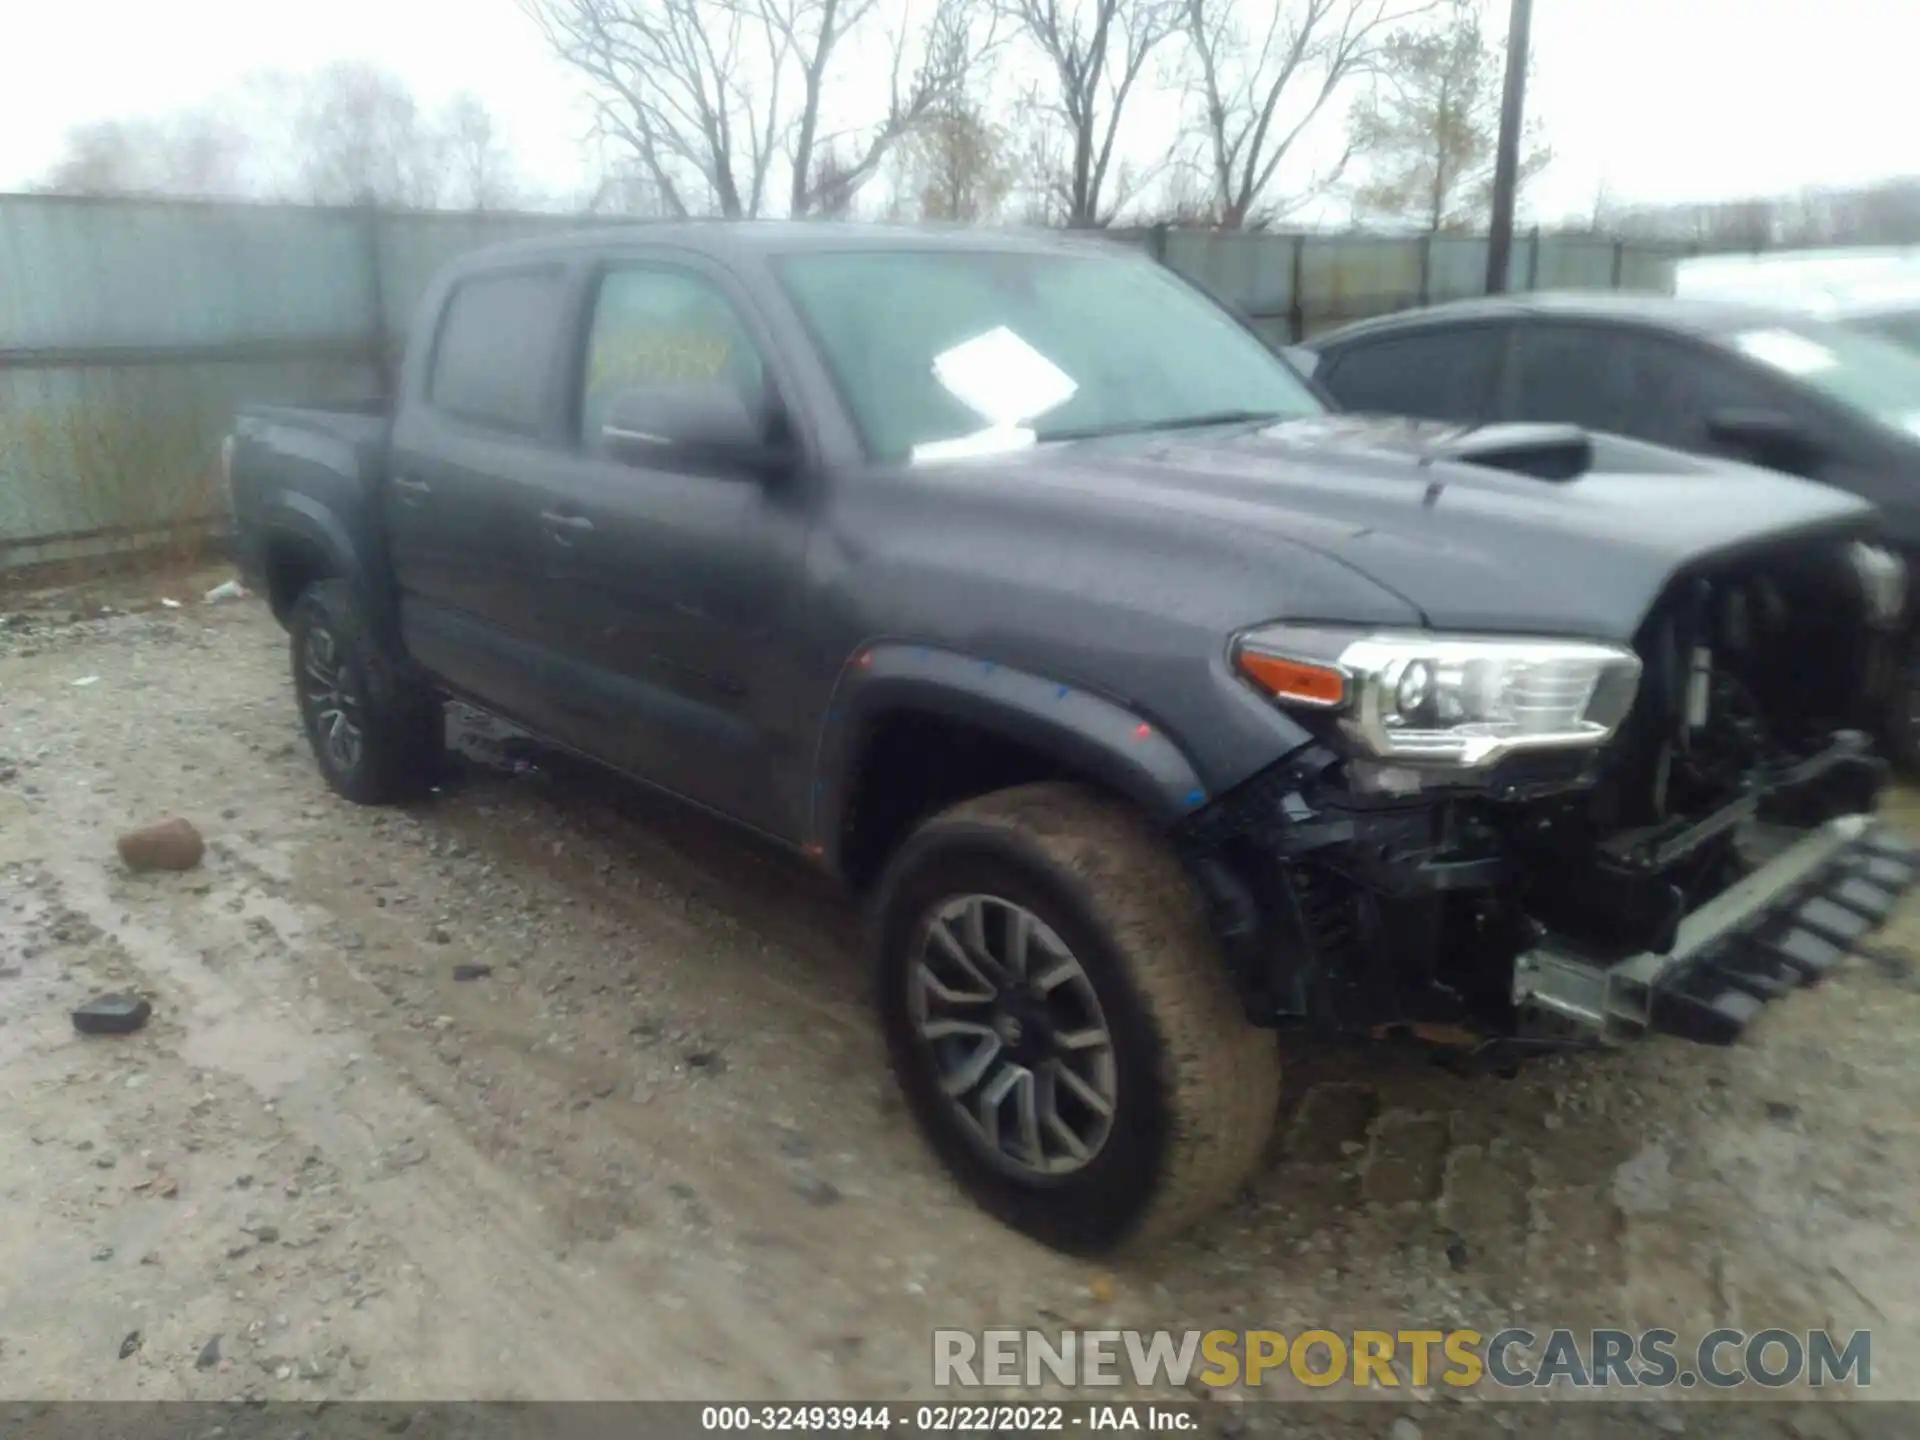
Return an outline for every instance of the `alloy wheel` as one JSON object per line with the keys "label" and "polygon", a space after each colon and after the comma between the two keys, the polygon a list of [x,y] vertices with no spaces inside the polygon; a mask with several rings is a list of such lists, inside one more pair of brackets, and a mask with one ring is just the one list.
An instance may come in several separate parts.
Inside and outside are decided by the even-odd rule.
{"label": "alloy wheel", "polygon": [[337,643],[329,630],[316,626],[308,630],[303,647],[304,697],[317,740],[335,769],[346,774],[357,769],[364,751],[361,701],[350,670],[339,655]]}
{"label": "alloy wheel", "polygon": [[1033,911],[998,897],[975,894],[945,900],[928,914],[907,980],[909,1020],[955,1117],[970,1140],[993,1164],[1022,1178],[1058,1179],[1081,1170],[1101,1152],[1111,1132],[1118,1098],[1113,1039],[1091,979],[1071,950]]}

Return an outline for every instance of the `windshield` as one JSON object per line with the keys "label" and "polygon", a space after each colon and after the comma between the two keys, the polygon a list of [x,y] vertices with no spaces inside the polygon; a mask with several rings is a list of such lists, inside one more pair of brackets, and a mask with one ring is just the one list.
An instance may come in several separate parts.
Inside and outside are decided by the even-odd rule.
{"label": "windshield", "polygon": [[1879,313],[1860,317],[1852,322],[1852,328],[1870,332],[1892,341],[1908,351],[1920,352],[1920,310]]}
{"label": "windshield", "polygon": [[1170,428],[1220,419],[1290,418],[1320,413],[1323,408],[1303,382],[1257,339],[1209,301],[1143,258],[984,251],[818,252],[777,261],[782,283],[805,317],[875,460],[890,461],[1102,433]]}
{"label": "windshield", "polygon": [[1794,323],[1747,330],[1732,336],[1734,345],[1759,363],[1816,389],[1849,408],[1879,422],[1910,432],[1920,431],[1920,355],[1882,336],[1836,325]]}

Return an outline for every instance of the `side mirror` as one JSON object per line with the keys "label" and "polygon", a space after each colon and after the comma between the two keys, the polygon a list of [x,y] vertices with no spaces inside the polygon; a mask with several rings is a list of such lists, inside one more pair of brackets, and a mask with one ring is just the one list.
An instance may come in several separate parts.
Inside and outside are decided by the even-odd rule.
{"label": "side mirror", "polygon": [[1301,375],[1310,379],[1315,375],[1319,367],[1320,359],[1318,352],[1296,345],[1281,346],[1278,353]]}
{"label": "side mirror", "polygon": [[1717,445],[1734,451],[1760,465],[1792,473],[1809,474],[1819,465],[1821,448],[1816,438],[1791,416],[1772,410],[1722,410],[1708,416],[1707,435]]}
{"label": "side mirror", "polygon": [[749,406],[735,387],[722,381],[674,381],[623,392],[610,402],[602,418],[599,440],[606,454],[625,463],[646,467],[706,469],[764,474],[779,467],[787,459],[787,448],[776,441],[776,417],[770,407],[757,411]]}

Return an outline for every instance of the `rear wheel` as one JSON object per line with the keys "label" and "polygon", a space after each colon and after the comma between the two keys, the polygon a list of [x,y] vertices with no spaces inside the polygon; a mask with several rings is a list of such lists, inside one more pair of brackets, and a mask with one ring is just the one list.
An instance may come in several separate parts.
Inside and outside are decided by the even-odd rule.
{"label": "rear wheel", "polygon": [[881,888],[877,922],[879,1005],[894,1067],[919,1125],[952,1172],[984,1207],[1014,1227],[1062,1250],[1088,1254],[1155,1242],[1204,1215],[1243,1188],[1262,1157],[1280,1097],[1276,1037],[1249,1024],[1217,955],[1191,882],[1157,836],[1126,807],[1070,785],[1045,784],[1007,790],[959,805],[922,826],[897,855]]}
{"label": "rear wheel", "polygon": [[292,672],[302,723],[322,774],[334,791],[359,804],[387,804],[421,796],[437,781],[444,756],[444,714],[437,696],[400,660],[386,653],[375,639],[350,584],[329,579],[310,586],[298,599],[289,618]]}

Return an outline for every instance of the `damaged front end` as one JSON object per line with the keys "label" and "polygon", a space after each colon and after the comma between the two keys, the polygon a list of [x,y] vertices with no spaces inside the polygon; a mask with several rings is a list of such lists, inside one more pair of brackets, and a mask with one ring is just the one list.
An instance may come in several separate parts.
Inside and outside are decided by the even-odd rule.
{"label": "damaged front end", "polygon": [[1180,837],[1251,1015],[1264,1024],[1308,1023],[1353,1034],[1403,1031],[1491,1056],[1614,1042],[1654,1029],[1720,1044],[1733,1040],[1766,1002],[1826,975],[1920,877],[1920,855],[1872,818],[1887,776],[1862,727],[1884,687],[1904,596],[1897,561],[1860,542],[1802,542],[1701,565],[1672,580],[1627,647],[1354,636],[1294,629],[1257,632],[1235,654],[1242,671],[1310,725],[1316,740],[1191,818]]}

